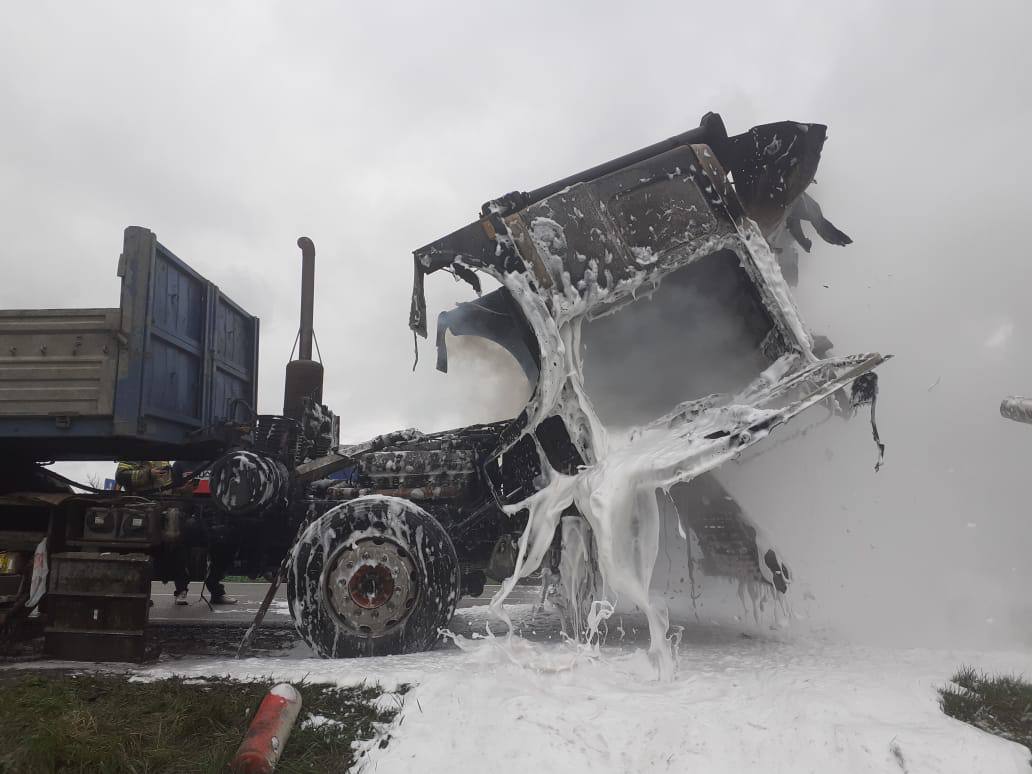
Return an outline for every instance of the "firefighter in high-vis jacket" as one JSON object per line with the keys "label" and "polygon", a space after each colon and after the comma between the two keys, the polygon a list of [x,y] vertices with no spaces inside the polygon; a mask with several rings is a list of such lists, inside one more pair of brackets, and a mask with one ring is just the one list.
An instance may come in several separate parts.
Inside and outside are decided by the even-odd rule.
{"label": "firefighter in high-vis jacket", "polygon": [[118,463],[115,480],[118,487],[129,493],[150,493],[157,489],[169,487],[172,482],[172,463],[168,461],[124,461]]}
{"label": "firefighter in high-vis jacket", "polygon": [[[116,488],[129,493],[148,494],[169,487],[172,483],[172,463],[168,461],[123,461],[118,463],[115,478]],[[171,546],[165,548],[165,554],[161,559],[164,566],[171,568],[171,573],[175,588],[174,601],[176,605],[188,605],[189,572],[188,567],[188,550],[183,546]]]}
{"label": "firefighter in high-vis jacket", "polygon": [[[116,487],[129,493],[152,494],[183,485],[182,476],[174,475],[174,465],[169,461],[123,461],[118,463],[115,479]],[[185,544],[168,548],[166,561],[172,568],[172,578],[175,586],[174,603],[180,605],[188,605],[189,569],[189,551]],[[236,604],[236,599],[227,595],[221,582],[229,563],[222,557],[223,550],[210,550],[209,573],[205,580],[213,604]]]}

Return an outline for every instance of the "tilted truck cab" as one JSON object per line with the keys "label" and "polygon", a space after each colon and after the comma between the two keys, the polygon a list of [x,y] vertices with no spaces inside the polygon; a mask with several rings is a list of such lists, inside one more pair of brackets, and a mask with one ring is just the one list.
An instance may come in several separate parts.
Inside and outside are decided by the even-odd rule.
{"label": "tilted truck cab", "polygon": [[[790,224],[797,235],[801,219],[817,220],[820,233],[841,235],[805,197],[824,144],[825,126],[787,122],[759,127],[729,138],[718,115],[708,114],[699,128],[528,193],[515,192],[484,204],[479,220],[415,252],[410,326],[417,335],[428,336],[424,285],[427,275],[446,270],[482,293],[478,272],[492,277],[501,287],[438,317],[438,367],[447,370],[446,333],[483,336],[510,351],[534,387],[529,403],[516,419],[485,428],[466,481],[488,487],[493,498],[481,505],[458,494],[442,464],[426,483],[441,493],[431,496],[420,475],[415,496],[399,491],[330,486],[324,495],[348,500],[311,522],[295,551],[287,591],[301,634],[318,653],[331,656],[392,653],[426,646],[447,623],[476,563],[460,568],[444,537],[464,538],[474,528],[496,543],[484,573],[508,584],[541,568],[565,613],[572,637],[584,634],[582,610],[594,600],[600,584],[591,582],[572,592],[562,575],[570,568],[568,534],[576,546],[590,545],[590,493],[538,514],[540,491],[555,482],[584,480],[604,466],[605,431],[586,394],[581,365],[581,322],[615,315],[670,280],[701,294],[740,330],[732,379],[713,394],[686,393],[671,410],[643,426],[615,459],[632,464],[640,446],[652,457],[644,489],[670,489],[700,479],[694,488],[670,490],[675,504],[699,539],[708,569],[785,592],[790,575],[788,568],[708,472],[756,444],[809,407],[825,402],[844,415],[873,398],[876,382],[870,372],[886,358],[876,353],[824,358],[801,319],[769,242]],[[421,556],[435,582],[427,588],[431,604],[409,618],[392,603],[391,589],[413,569],[398,558]],[[386,471],[408,478],[412,441],[387,448]],[[438,435],[438,443],[461,442],[462,430]],[[684,330],[684,338],[708,335],[706,326]],[[407,620],[419,634],[412,642],[404,638]],[[722,493],[716,505],[699,507],[715,493]]]}

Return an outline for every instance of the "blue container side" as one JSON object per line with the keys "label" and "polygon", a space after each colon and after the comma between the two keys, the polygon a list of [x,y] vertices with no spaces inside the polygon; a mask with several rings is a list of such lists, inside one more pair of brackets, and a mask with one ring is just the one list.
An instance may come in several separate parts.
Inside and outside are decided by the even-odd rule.
{"label": "blue container side", "polygon": [[125,231],[118,272],[122,280],[118,328],[109,329],[118,354],[114,378],[111,414],[62,416],[22,415],[0,417],[0,456],[23,456],[33,459],[190,459],[199,454],[210,455],[226,445],[226,436],[217,430],[225,421],[246,421],[257,400],[259,322],[159,242],[151,231],[141,227],[129,227]]}

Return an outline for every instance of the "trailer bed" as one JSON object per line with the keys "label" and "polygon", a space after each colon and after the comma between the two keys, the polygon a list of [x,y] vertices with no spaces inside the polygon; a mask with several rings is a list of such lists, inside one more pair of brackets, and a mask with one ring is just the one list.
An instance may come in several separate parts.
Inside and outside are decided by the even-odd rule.
{"label": "trailer bed", "polygon": [[159,242],[148,228],[128,227],[117,273],[122,278],[119,308],[16,310],[0,310],[0,452],[5,458],[31,460],[201,458],[218,453],[227,442],[226,424],[247,421],[256,400],[259,322]]}

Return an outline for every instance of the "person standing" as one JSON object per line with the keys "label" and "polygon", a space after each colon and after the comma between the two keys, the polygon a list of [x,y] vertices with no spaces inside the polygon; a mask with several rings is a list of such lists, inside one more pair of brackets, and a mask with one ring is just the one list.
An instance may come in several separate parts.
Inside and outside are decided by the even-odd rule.
{"label": "person standing", "polygon": [[[173,464],[168,461],[123,461],[118,463],[115,479],[116,487],[130,494],[153,494],[161,490],[170,488],[173,483]],[[184,606],[188,604],[189,572],[188,568],[189,552],[185,544],[180,543],[163,547],[164,555],[161,559],[161,564],[170,569],[174,586],[174,604]]]}
{"label": "person standing", "polygon": [[[221,539],[215,530],[207,529],[205,536],[208,558],[208,568],[204,583],[209,593],[210,602],[215,605],[231,605],[237,603],[237,599],[228,595],[222,582],[234,558],[235,548],[232,544]],[[187,479],[199,471],[195,468],[190,468],[182,461],[177,461],[172,467],[172,482],[176,488],[185,488]],[[186,604],[186,594],[183,595],[183,603],[179,602],[178,591],[175,599],[177,604]]]}

